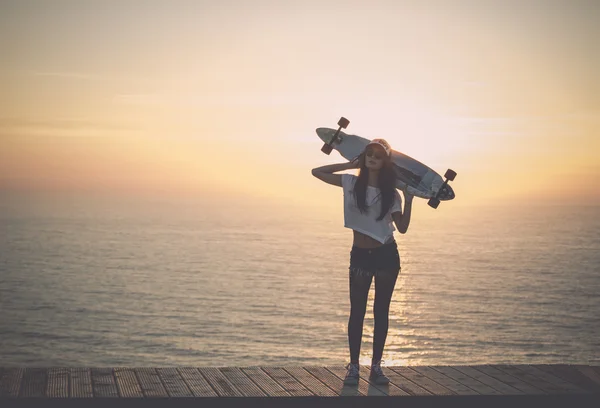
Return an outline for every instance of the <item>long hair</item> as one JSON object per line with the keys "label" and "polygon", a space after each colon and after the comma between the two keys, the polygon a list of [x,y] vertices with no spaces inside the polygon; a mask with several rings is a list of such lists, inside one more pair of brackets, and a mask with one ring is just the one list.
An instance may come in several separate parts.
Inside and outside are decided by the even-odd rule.
{"label": "long hair", "polygon": [[[383,163],[382,167],[379,171],[378,179],[379,195],[381,199],[381,212],[376,221],[382,220],[393,204],[395,199],[395,191],[396,175],[394,171],[392,163],[389,156],[385,155],[383,159]],[[365,158],[366,152],[363,152],[359,157],[359,165],[360,169],[358,177],[354,187],[354,194],[357,206],[361,213],[367,212],[366,198],[369,170],[366,166],[366,162]]]}

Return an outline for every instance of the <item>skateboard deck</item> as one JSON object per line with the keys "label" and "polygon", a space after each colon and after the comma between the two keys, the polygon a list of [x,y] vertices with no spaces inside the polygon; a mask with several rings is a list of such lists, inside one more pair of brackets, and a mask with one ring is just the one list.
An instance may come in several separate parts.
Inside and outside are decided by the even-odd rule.
{"label": "skateboard deck", "polygon": [[[407,185],[407,191],[417,197],[428,199],[435,197],[442,201],[455,199],[455,194],[453,190],[444,180],[440,175],[429,167],[415,159],[398,151],[392,150],[391,158],[397,178],[396,187],[403,190]],[[362,153],[370,140],[356,135],[350,135],[338,130],[329,128],[317,128],[316,133],[323,142],[339,152],[346,160],[352,161]],[[334,140],[336,132],[338,133]]]}

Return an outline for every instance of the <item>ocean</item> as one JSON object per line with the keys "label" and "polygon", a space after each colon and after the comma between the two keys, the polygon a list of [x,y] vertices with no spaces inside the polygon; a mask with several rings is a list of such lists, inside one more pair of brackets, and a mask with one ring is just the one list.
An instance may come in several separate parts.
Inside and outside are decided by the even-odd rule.
{"label": "ocean", "polygon": [[[343,364],[348,362],[347,324],[349,315],[348,268],[352,231],[343,228],[341,203],[336,211],[310,211],[298,206],[284,209],[246,204],[240,199],[220,203],[140,202],[63,198],[24,201],[3,198],[0,208],[0,367],[201,366],[274,366]],[[411,225],[406,235],[395,233],[403,266],[391,302],[389,330],[383,357],[385,365],[535,364],[544,363],[600,364],[600,206],[515,205],[467,207],[454,211],[451,203],[443,203],[438,210],[429,209],[424,200],[416,199]],[[361,363],[369,364],[372,350],[374,285],[371,286],[361,348]]]}

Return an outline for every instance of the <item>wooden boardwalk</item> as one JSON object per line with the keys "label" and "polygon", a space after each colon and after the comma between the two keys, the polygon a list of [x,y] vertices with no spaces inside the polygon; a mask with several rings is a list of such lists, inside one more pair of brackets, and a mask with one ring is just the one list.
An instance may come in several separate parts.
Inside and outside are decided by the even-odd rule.
{"label": "wooden boardwalk", "polygon": [[[90,402],[99,400],[116,402],[135,399],[167,399],[172,403],[181,400],[194,401],[204,406],[203,402],[211,402],[210,406],[217,406],[219,401],[239,402],[238,406],[249,406],[250,402],[260,401],[260,406],[268,406],[267,401],[276,401],[282,406],[291,406],[295,402],[313,406],[349,406],[337,402],[348,401],[348,396],[359,402],[369,400],[368,406],[390,406],[391,401],[401,401],[403,407],[410,401],[424,401],[423,397],[429,397],[428,401],[439,401],[441,406],[453,398],[464,397],[511,398],[515,401],[538,397],[551,401],[564,401],[560,398],[582,398],[581,401],[600,401],[600,366],[578,365],[486,365],[464,366],[395,366],[382,368],[392,382],[384,387],[368,382],[369,366],[361,366],[361,379],[357,386],[343,386],[343,380],[346,371],[343,365],[336,366],[278,367],[196,367],[144,368],[130,367],[98,368],[0,368],[0,402],[40,399],[48,401],[58,399],[64,402],[74,399],[85,399]],[[384,397],[379,399],[362,397]],[[477,405],[485,402],[478,400]]]}

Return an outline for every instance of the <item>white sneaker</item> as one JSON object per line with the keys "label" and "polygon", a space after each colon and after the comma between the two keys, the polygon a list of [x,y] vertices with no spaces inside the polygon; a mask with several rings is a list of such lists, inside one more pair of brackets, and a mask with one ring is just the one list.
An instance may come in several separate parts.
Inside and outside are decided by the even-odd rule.
{"label": "white sneaker", "polygon": [[356,385],[358,384],[359,376],[359,364],[350,363],[344,367],[348,370],[346,374],[346,376],[344,380],[344,385]]}

